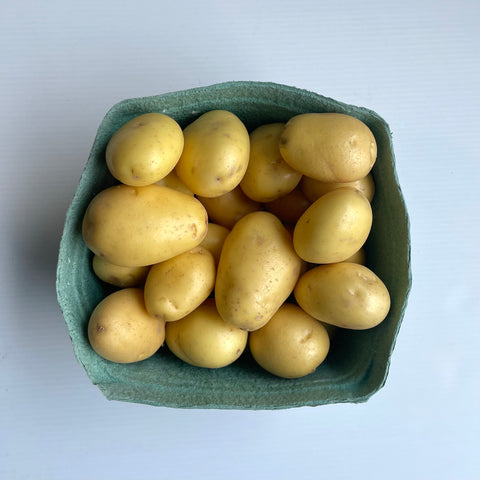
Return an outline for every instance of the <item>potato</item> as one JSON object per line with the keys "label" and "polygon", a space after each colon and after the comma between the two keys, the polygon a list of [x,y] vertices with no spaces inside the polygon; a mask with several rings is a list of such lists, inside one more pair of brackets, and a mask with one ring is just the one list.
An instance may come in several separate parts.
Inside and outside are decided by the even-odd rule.
{"label": "potato", "polygon": [[283,158],[291,167],[309,177],[325,182],[352,182],[364,177],[368,174],[376,161],[377,149],[375,138],[366,124],[352,116],[336,113],[306,113],[292,117],[287,123],[280,137],[279,146]]}
{"label": "potato", "polygon": [[150,357],[162,346],[165,336],[165,323],[161,320],[153,317],[148,314],[145,308],[142,289],[134,288],[126,288],[117,291],[104,298],[92,312],[88,326],[88,337],[91,345],[95,352],[105,359],[118,363],[131,363],[140,361]]}
{"label": "potato", "polygon": [[227,366],[239,358],[246,346],[248,337],[247,332],[226,323],[219,315],[213,299],[207,299],[204,303],[187,316],[175,322],[171,322],[166,325],[166,344],[173,354],[185,362],[198,367],[209,368],[219,368]]}
{"label": "potato", "polygon": [[285,378],[299,378],[311,373],[324,361],[327,356],[330,346],[329,336],[325,327],[318,321],[294,304],[284,303],[265,326],[249,334],[248,344],[252,355],[256,362],[263,368],[274,375]]}
{"label": "potato", "polygon": [[390,310],[390,297],[387,288],[378,276],[367,267],[353,263],[345,262],[318,266],[308,271],[300,277],[294,291],[295,298],[298,304],[303,310],[322,322],[344,328],[356,330],[368,329],[376,326],[384,320]]}
{"label": "potato", "polygon": [[196,198],[169,188],[153,185],[138,187],[118,185],[103,190],[92,199],[85,213],[82,228],[83,237],[87,245],[94,253],[119,266],[143,266],[155,264],[191,249],[200,244],[206,234],[208,218],[206,210]]}
{"label": "potato", "polygon": [[216,271],[214,257],[210,252],[199,246],[191,250],[178,255],[165,261],[152,266],[146,280],[144,290],[145,305],[149,314],[168,322],[178,320],[188,314],[201,304],[210,294],[214,288]]}
{"label": "potato", "polygon": [[175,171],[173,169],[169,174],[161,179],[155,183],[158,185],[174,189],[186,194],[190,195],[194,195],[192,191],[186,187],[183,183],[178,177]]}
{"label": "potato", "polygon": [[291,236],[278,219],[272,214],[260,211],[251,213],[239,220],[225,240],[218,267],[215,289],[215,299],[219,313],[226,322],[236,327],[250,331],[256,330],[268,322],[273,315],[292,292],[299,275],[302,262],[293,249]]}
{"label": "potato", "polygon": [[301,178],[301,188],[303,192],[312,203],[326,193],[337,188],[346,187],[350,187],[355,188],[361,192],[371,202],[373,199],[375,191],[375,186],[372,174],[370,172],[367,176],[353,182],[339,183],[326,183],[304,176]]}
{"label": "potato", "polygon": [[364,248],[361,248],[351,256],[347,258],[344,262],[355,263],[362,264],[360,265],[365,265],[366,261],[366,253]]}
{"label": "potato", "polygon": [[114,133],[109,142],[106,149],[106,160],[108,168],[114,177],[124,184],[135,186],[143,186],[152,184],[164,177],[175,167],[183,150],[184,142],[182,129],[174,119],[161,113],[148,113],[136,117],[125,124]]}
{"label": "potato", "polygon": [[308,262],[320,264],[334,263],[343,261],[358,251],[364,244],[370,232],[373,217],[370,204],[363,194],[354,188],[344,187],[332,191],[322,196],[311,205],[298,220],[294,230],[293,239],[295,250],[300,257]]}
{"label": "potato", "polygon": [[278,143],[284,127],[284,123],[274,123],[260,126],[250,134],[250,154],[248,166],[244,176],[240,183],[240,187],[247,196],[253,200],[259,202],[269,202],[281,197],[292,191],[298,184],[302,175],[298,172],[290,167],[283,159],[280,153]]}
{"label": "potato", "polygon": [[231,229],[238,220],[247,214],[261,209],[261,204],[252,200],[245,195],[239,186],[234,189],[220,196],[212,198],[197,196],[198,200],[203,204],[207,211],[210,221]]}
{"label": "potato", "polygon": [[300,188],[301,187],[296,187],[293,191],[271,202],[265,203],[265,209],[278,217],[283,222],[287,224],[294,225],[311,204]]}
{"label": "potato", "polygon": [[214,197],[222,195],[232,190],[238,186],[244,175],[248,165],[250,148],[248,132],[239,118],[231,112],[220,110],[213,110],[202,115],[184,129],[184,147],[183,152],[175,168],[177,175],[188,188],[197,195],[208,197]]}
{"label": "potato", "polygon": [[104,258],[94,254],[92,261],[92,267],[95,273],[102,281],[121,288],[132,287],[143,287],[146,278],[150,268],[150,266],[131,267],[126,267],[115,265],[109,262]]}
{"label": "potato", "polygon": [[200,245],[211,252],[215,260],[215,265],[218,265],[219,260],[221,252],[225,239],[230,232],[229,229],[221,225],[209,222],[208,227],[207,234],[203,240]]}

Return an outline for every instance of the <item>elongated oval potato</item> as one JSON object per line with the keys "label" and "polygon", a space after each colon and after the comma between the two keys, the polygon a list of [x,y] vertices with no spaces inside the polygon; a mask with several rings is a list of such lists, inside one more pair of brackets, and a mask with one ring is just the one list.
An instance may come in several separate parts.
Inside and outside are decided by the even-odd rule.
{"label": "elongated oval potato", "polygon": [[290,225],[295,225],[298,220],[311,204],[298,185],[293,191],[273,201],[265,203],[265,209],[278,217],[283,222]]}
{"label": "elongated oval potato", "polygon": [[168,322],[179,320],[199,306],[210,294],[214,289],[216,271],[214,257],[210,252],[202,247],[198,246],[191,250],[180,254],[165,261],[152,266],[147,277],[144,288],[144,295],[146,308],[149,314]]}
{"label": "elongated oval potato", "polygon": [[260,126],[250,133],[250,154],[248,166],[244,176],[240,183],[240,187],[247,196],[253,200],[259,202],[269,202],[285,195],[293,190],[300,181],[302,174],[290,167],[283,159],[280,153],[279,146],[279,140],[284,127],[284,123],[274,123]]}
{"label": "elongated oval potato", "polygon": [[303,176],[301,180],[301,188],[303,192],[310,201],[313,202],[330,191],[338,188],[347,187],[357,188],[371,203],[373,199],[375,191],[375,186],[372,174],[370,172],[367,176],[353,182],[335,183],[327,183],[316,180],[309,177]]}
{"label": "elongated oval potato", "polygon": [[114,133],[109,142],[106,149],[106,159],[107,165],[112,175],[122,183],[133,186],[143,186],[152,184],[164,177],[174,168],[179,159],[183,149],[184,142],[182,129],[174,119],[161,113],[148,113],[136,117],[125,124]]}
{"label": "elongated oval potato", "polygon": [[291,167],[309,177],[325,182],[351,182],[364,177],[368,174],[376,161],[377,153],[376,139],[366,124],[352,116],[336,113],[305,113],[291,118],[287,123],[280,139],[279,146],[283,158]]}
{"label": "elongated oval potato", "polygon": [[211,252],[215,260],[215,265],[218,265],[222,248],[225,240],[230,231],[229,229],[221,225],[214,223],[208,222],[208,228],[207,233],[204,239],[199,246],[205,248]]}
{"label": "elongated oval potato", "polygon": [[241,120],[233,113],[223,110],[212,110],[202,115],[184,129],[184,147],[183,152],[175,168],[177,175],[188,188],[197,195],[208,197],[214,197],[222,195],[234,189],[240,182],[244,175],[248,165],[250,148],[248,132]]}
{"label": "elongated oval potato", "polygon": [[161,320],[150,316],[145,309],[143,297],[143,290],[138,288],[124,288],[113,293],[103,299],[96,307],[91,315],[88,326],[88,338],[93,349],[102,357],[115,363],[131,363],[140,361],[150,357],[162,346],[165,338],[165,323]]}
{"label": "elongated oval potato", "polygon": [[373,218],[371,206],[368,200],[356,189],[345,187],[327,193],[314,202],[304,213],[297,222],[294,230],[293,239],[296,252],[305,261],[318,264],[334,263],[344,261],[360,249],[364,244],[370,232]]}
{"label": "elongated oval potato", "polygon": [[151,266],[127,267],[115,265],[109,262],[103,257],[94,254],[92,261],[92,267],[97,277],[99,277],[102,281],[121,288],[132,287],[143,287],[146,278]]}
{"label": "elongated oval potato", "polygon": [[82,228],[83,237],[87,245],[94,253],[119,266],[142,266],[155,264],[191,249],[200,244],[207,232],[207,213],[204,207],[196,198],[169,188],[153,185],[138,187],[118,185],[103,190],[92,199],[84,216]]}
{"label": "elongated oval potato", "polygon": [[238,185],[236,188],[220,196],[212,198],[197,196],[198,200],[203,204],[207,211],[210,220],[227,228],[231,229],[238,220],[247,214],[261,209],[261,204],[252,200],[245,195]]}
{"label": "elongated oval potato", "polygon": [[296,305],[289,303],[284,303],[268,322],[261,328],[249,334],[248,344],[253,357],[260,366],[274,375],[285,378],[299,378],[311,373],[324,361],[327,356],[330,346],[329,336],[325,327],[317,320]]}
{"label": "elongated oval potato", "polygon": [[277,217],[267,212],[252,212],[239,220],[225,240],[218,266],[215,290],[215,297],[218,310],[223,319],[228,323],[244,330],[253,331],[265,325],[292,292],[299,275],[302,261],[294,251],[291,236]]}
{"label": "elongated oval potato", "polygon": [[198,367],[209,368],[222,368],[232,363],[238,359],[246,347],[249,333],[226,323],[219,314],[213,299],[207,299],[205,302],[187,316],[175,322],[166,323],[166,344],[173,354],[185,362]]}
{"label": "elongated oval potato", "polygon": [[342,262],[334,264],[318,266],[308,271],[301,276],[295,288],[294,295],[298,304],[303,310],[322,322],[344,328],[358,330],[373,328],[382,322],[388,314],[390,307],[390,296],[386,286],[377,275],[365,266],[353,263]]}

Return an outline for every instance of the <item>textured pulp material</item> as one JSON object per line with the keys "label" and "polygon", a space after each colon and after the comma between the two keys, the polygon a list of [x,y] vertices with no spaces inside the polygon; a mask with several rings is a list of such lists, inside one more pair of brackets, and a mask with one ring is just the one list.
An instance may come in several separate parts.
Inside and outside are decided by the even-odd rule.
{"label": "textured pulp material", "polygon": [[[385,384],[394,344],[403,318],[411,283],[409,219],[396,173],[391,133],[387,123],[376,113],[364,108],[348,105],[305,90],[278,84],[254,82],[229,82],[220,84],[150,97],[125,100],[115,105],[106,115],[99,128],[86,166],[66,218],[59,254],[57,272],[57,295],[78,361],[83,365],[91,381],[98,386],[108,399],[181,408],[257,409],[277,409],[345,402],[364,402]],[[372,203],[374,222],[366,246],[367,264],[385,283],[391,294],[391,309],[386,320],[372,330],[360,331],[339,330],[333,341],[327,360],[313,373],[300,379],[290,380],[274,377],[257,366],[247,352],[233,365],[218,370],[196,368],[179,361],[164,347],[149,360],[129,365],[116,364],[100,358],[90,347],[87,336],[87,325],[92,309],[112,290],[96,278],[91,267],[91,254],[82,240],[81,225],[86,207],[95,194],[115,182],[108,172],[105,161],[105,148],[112,134],[123,124],[137,115],[150,112],[160,112],[172,116],[183,128],[205,112],[216,109],[228,110],[236,114],[250,131],[263,124],[286,121],[296,114],[310,112],[337,112],[355,116],[367,124],[375,136],[378,146],[378,158],[373,170],[376,187],[375,197]]]}

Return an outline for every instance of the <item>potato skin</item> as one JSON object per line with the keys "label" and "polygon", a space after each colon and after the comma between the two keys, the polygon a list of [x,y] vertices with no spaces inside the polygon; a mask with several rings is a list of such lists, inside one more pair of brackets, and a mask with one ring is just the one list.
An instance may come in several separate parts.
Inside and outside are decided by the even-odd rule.
{"label": "potato skin", "polygon": [[285,378],[299,378],[311,373],[324,361],[327,356],[330,346],[329,336],[325,327],[318,321],[294,304],[284,303],[264,327],[249,333],[249,347],[253,357],[260,366],[274,375]]}
{"label": "potato skin", "polygon": [[144,294],[146,308],[149,314],[167,322],[179,320],[188,314],[201,304],[210,294],[214,288],[216,271],[214,257],[210,252],[202,247],[198,246],[191,250],[180,254],[165,261],[152,266],[145,281]]}
{"label": "potato skin", "polygon": [[370,232],[373,219],[371,206],[367,199],[356,189],[344,187],[329,192],[318,199],[305,211],[296,224],[293,235],[293,239],[296,252],[305,261],[318,264],[334,263],[344,261],[359,250],[364,244]]}
{"label": "potato skin", "polygon": [[92,261],[92,267],[96,276],[105,282],[120,288],[133,287],[143,287],[146,278],[150,268],[150,266],[131,267],[126,267],[115,265],[109,262],[103,257],[94,254]]}
{"label": "potato skin", "polygon": [[204,239],[200,245],[212,253],[215,261],[215,265],[219,265],[218,264],[225,239],[230,232],[228,228],[218,224],[209,222],[208,227],[207,233]]}
{"label": "potato skin", "polygon": [[250,154],[248,166],[244,176],[240,183],[240,187],[247,196],[253,200],[259,202],[269,202],[281,197],[292,191],[300,181],[302,174],[290,167],[283,159],[278,146],[280,137],[284,127],[284,123],[274,123],[260,126],[250,133]]}
{"label": "potato skin", "polygon": [[215,299],[219,313],[226,322],[244,330],[253,331],[265,325],[291,293],[299,275],[302,262],[293,249],[291,236],[277,217],[267,212],[253,212],[240,219],[225,240],[218,267],[215,289]]}
{"label": "potato skin", "polygon": [[283,223],[290,225],[295,225],[298,220],[311,204],[298,185],[293,191],[273,201],[265,203],[265,209],[279,218]]}
{"label": "potato skin", "polygon": [[388,314],[390,307],[390,297],[387,287],[375,273],[365,266],[347,262],[318,266],[308,271],[301,276],[294,290],[295,299],[300,307],[315,318],[325,323],[348,329],[359,330],[373,328],[382,322]]}
{"label": "potato skin", "polygon": [[106,158],[107,166],[114,177],[124,184],[134,186],[143,186],[153,184],[171,172],[177,163],[183,150],[184,141],[182,129],[174,119],[161,113],[148,113],[136,117],[125,124],[114,133],[107,145],[106,152]]}
{"label": "potato skin", "polygon": [[87,246],[96,254],[119,266],[143,266],[155,264],[191,249],[200,244],[206,234],[208,217],[206,210],[196,198],[169,188],[155,185],[140,187],[134,187],[123,185],[118,185],[105,189],[94,197],[87,208],[82,225],[82,233]]}
{"label": "potato skin", "polygon": [[376,160],[377,152],[377,146],[374,136],[366,124],[352,116],[336,113],[307,113],[292,117],[287,123],[282,133],[279,144],[280,151],[284,159],[291,167],[309,177],[325,182],[351,182],[364,177],[370,172]]}
{"label": "potato skin", "polygon": [[228,324],[222,319],[217,310],[213,299],[207,299],[205,302],[187,316],[175,322],[171,322],[166,325],[166,342],[169,349],[179,358],[185,362],[198,367],[209,368],[222,368],[232,363],[239,358],[246,346],[248,338],[247,332]]}
{"label": "potato skin", "polygon": [[115,363],[131,363],[143,360],[150,357],[162,346],[165,336],[165,323],[161,320],[150,316],[145,309],[143,298],[143,290],[138,288],[126,288],[117,291],[104,298],[96,307],[91,315],[88,326],[88,338],[93,349],[102,357]]}
{"label": "potato skin", "polygon": [[175,170],[181,181],[195,194],[206,197],[214,197],[225,194],[238,186],[245,173],[248,165],[250,148],[248,132],[245,126],[237,116],[230,112],[223,110],[213,110],[203,114],[184,129],[184,148]]}

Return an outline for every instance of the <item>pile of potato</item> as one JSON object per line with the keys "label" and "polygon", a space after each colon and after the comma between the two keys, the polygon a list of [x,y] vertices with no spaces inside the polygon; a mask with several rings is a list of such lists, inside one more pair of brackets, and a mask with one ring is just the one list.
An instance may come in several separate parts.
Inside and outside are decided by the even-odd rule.
{"label": "pile of potato", "polygon": [[389,292],[381,280],[366,266],[363,247],[372,226],[371,202],[375,188],[371,172],[377,153],[375,138],[367,126],[355,117],[333,113],[299,114],[285,123],[264,124],[249,133],[240,119],[230,111],[216,110],[207,112],[182,130],[173,118],[160,113],[142,114],[123,125],[111,138],[106,149],[106,164],[119,184],[101,191],[91,200],[83,219],[83,238],[93,254],[93,270],[100,279],[119,288],[99,303],[90,316],[88,335],[92,347],[101,357],[120,364],[140,361],[152,356],[164,343],[180,359],[197,367],[218,368],[234,363],[248,346],[255,361],[272,374],[286,378],[299,378],[312,372],[326,359],[330,346],[330,334],[334,328],[365,329],[374,327],[384,320],[390,308]]}

